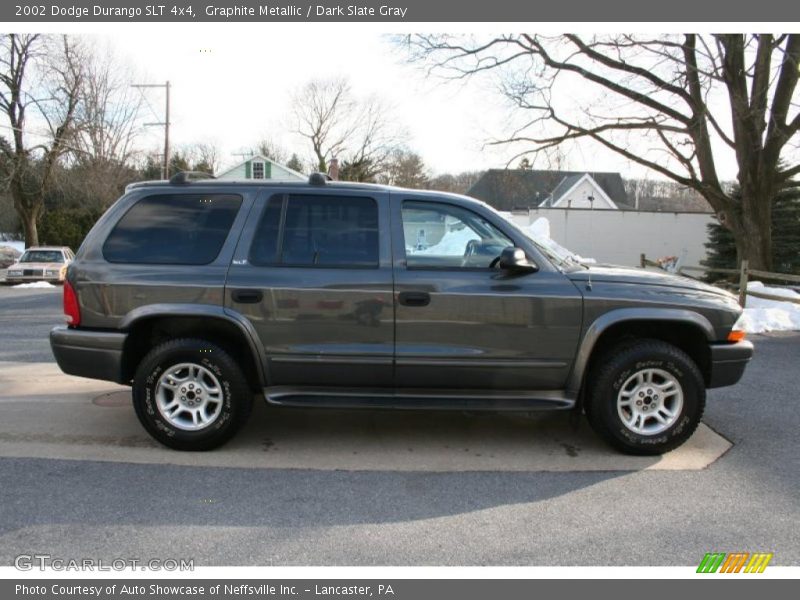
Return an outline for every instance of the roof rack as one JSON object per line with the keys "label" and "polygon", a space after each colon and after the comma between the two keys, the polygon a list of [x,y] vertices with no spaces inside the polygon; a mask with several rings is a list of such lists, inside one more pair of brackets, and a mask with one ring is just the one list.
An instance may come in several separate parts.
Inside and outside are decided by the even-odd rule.
{"label": "roof rack", "polygon": [[187,184],[193,181],[211,179],[215,179],[215,177],[209,173],[198,171],[181,171],[173,175],[169,180],[169,184]]}
{"label": "roof rack", "polygon": [[332,181],[331,177],[325,173],[319,172],[314,172],[309,175],[308,183],[311,185],[315,185],[317,186],[322,185],[326,185],[328,181]]}

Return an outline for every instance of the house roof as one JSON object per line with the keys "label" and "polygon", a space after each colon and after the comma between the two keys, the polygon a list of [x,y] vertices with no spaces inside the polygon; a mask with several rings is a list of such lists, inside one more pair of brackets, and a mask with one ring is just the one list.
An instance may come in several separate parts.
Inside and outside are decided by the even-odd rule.
{"label": "house roof", "polygon": [[607,207],[614,209],[620,209],[617,205],[597,183],[588,172],[581,175],[572,175],[565,178],[552,194],[552,199],[549,205],[553,207],[558,207],[563,206],[563,201],[566,197],[568,201],[567,209],[569,206],[569,201],[568,197],[575,188],[585,181],[593,188],[597,191],[598,198],[591,197],[594,199],[598,199],[607,205]]}
{"label": "house roof", "polygon": [[576,184],[587,172],[612,201],[621,209],[634,209],[628,200],[621,175],[615,172],[602,172],[508,169],[490,169],[468,190],[467,194],[484,201],[500,210],[512,210],[518,208],[536,208],[551,195],[556,200]]}
{"label": "house roof", "polygon": [[552,192],[553,203],[557,202],[560,198],[575,186],[583,177],[583,175],[578,174],[566,175]]}
{"label": "house roof", "polygon": [[216,177],[219,178],[231,172],[245,164],[254,160],[268,162],[279,167],[303,180],[307,179],[307,176],[269,158],[259,154],[255,154],[251,156],[217,174]]}

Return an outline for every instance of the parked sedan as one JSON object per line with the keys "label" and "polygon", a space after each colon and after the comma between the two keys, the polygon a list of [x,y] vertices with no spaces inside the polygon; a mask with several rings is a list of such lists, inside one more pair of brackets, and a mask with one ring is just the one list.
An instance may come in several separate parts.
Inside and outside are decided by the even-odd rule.
{"label": "parked sedan", "polygon": [[64,281],[68,265],[74,260],[74,254],[69,247],[34,247],[26,250],[17,262],[8,268],[5,282],[10,284],[37,281],[45,281],[59,283]]}

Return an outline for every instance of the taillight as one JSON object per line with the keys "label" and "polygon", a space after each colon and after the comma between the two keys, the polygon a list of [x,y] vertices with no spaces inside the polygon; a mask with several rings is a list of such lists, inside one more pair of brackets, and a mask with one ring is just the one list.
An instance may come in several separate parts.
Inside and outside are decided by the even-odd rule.
{"label": "taillight", "polygon": [[66,322],[72,326],[79,326],[81,321],[80,310],[75,290],[68,281],[65,281],[63,288],[63,309]]}

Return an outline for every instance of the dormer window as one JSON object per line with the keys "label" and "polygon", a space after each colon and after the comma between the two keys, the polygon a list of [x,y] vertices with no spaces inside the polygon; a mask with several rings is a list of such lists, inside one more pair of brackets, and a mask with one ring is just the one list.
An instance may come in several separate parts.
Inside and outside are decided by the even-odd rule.
{"label": "dormer window", "polygon": [[265,166],[263,161],[252,161],[252,179],[265,179]]}

